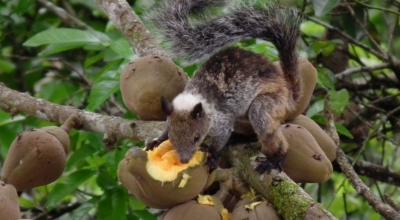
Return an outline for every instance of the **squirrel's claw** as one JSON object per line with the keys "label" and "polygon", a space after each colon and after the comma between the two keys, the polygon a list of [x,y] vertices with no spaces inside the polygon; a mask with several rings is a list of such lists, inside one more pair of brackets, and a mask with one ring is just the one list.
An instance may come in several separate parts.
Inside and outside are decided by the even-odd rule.
{"label": "squirrel's claw", "polygon": [[157,138],[155,139],[154,139],[146,143],[145,144],[145,148],[146,152],[147,150],[151,150],[155,148],[157,146],[161,144],[161,141]]}
{"label": "squirrel's claw", "polygon": [[267,158],[265,157],[257,157],[256,160],[256,162],[260,163],[258,165],[255,169],[259,174],[266,173],[264,172],[270,173],[272,169],[278,170],[280,173],[283,169],[283,164],[285,157],[284,155],[275,155],[275,156]]}

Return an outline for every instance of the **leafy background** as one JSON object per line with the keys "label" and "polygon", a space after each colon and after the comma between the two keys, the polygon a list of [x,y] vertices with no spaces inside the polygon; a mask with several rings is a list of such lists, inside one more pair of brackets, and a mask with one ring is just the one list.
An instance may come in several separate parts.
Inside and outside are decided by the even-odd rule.
{"label": "leafy background", "polygon": [[[0,6],[0,81],[10,87],[59,104],[75,106],[82,109],[134,119],[135,115],[125,110],[119,89],[119,76],[124,66],[136,56],[128,42],[99,9],[94,0],[57,0],[52,2],[86,23],[89,28],[78,28],[64,22],[36,0],[2,0]],[[331,108],[338,118],[336,125],[343,143],[341,147],[355,160],[364,160],[390,168],[396,171],[400,171],[399,150],[399,113],[395,108],[399,105],[399,81],[391,69],[356,73],[343,79],[336,75],[346,69],[381,64],[383,61],[366,50],[339,37],[317,22],[306,19],[301,26],[302,36],[300,46],[301,56],[310,59],[318,69],[318,86],[307,114],[323,126],[326,122],[324,110]],[[101,135],[75,130],[71,135],[72,151],[63,177],[54,183],[22,194],[20,201],[22,209],[27,216],[43,219],[50,214],[60,215],[59,219],[147,219],[156,219],[154,212],[132,197],[127,192],[118,182],[116,171],[119,162],[130,147],[143,145],[124,140],[114,147],[106,146]],[[357,41],[373,47],[372,38],[380,48],[395,57],[400,55],[399,18],[400,2],[396,0],[343,1],[339,0],[286,0],[281,2],[298,8],[310,17],[337,27]],[[330,180],[323,184],[304,184],[307,191],[340,219],[382,219],[356,192],[340,172],[335,172]],[[3,162],[12,140],[22,131],[32,128],[47,126],[48,122],[20,115],[13,115],[0,111],[0,166]],[[378,196],[388,195],[400,204],[400,192],[396,186],[367,178],[362,178]],[[277,52],[270,43],[256,40],[239,43],[239,46],[263,55],[272,60],[277,60]],[[156,2],[152,0],[129,1],[138,16],[145,16]],[[183,67],[190,76],[196,71],[199,65]],[[352,16],[344,7],[345,2],[351,5],[355,12]],[[397,111],[388,116],[392,109]]]}

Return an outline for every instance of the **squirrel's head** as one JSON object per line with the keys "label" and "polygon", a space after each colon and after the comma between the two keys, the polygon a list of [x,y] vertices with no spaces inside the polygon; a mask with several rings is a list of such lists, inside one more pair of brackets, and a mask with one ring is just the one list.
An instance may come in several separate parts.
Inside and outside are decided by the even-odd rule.
{"label": "squirrel's head", "polygon": [[209,131],[210,125],[210,119],[205,108],[204,103],[202,103],[201,99],[191,94],[180,94],[173,100],[172,104],[163,98],[162,101],[162,108],[167,115],[168,131],[168,137],[176,149],[182,163],[187,163],[198,149]]}

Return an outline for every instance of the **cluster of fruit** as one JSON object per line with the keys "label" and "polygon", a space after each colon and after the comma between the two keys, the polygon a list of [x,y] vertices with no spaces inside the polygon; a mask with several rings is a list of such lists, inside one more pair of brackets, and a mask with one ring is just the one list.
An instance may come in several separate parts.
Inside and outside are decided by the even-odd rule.
{"label": "cluster of fruit", "polygon": [[[277,214],[269,203],[256,197],[243,199],[242,196],[235,196],[236,200],[232,203],[232,195],[228,202],[216,196],[200,195],[209,191],[210,186],[215,187],[214,174],[210,173],[205,163],[206,156],[202,152],[198,151],[188,164],[180,163],[178,154],[168,140],[149,152],[139,148],[131,149],[119,166],[119,177],[122,184],[137,198],[150,207],[160,209],[169,209],[163,214],[162,220],[197,219],[265,219],[265,216],[271,216],[267,219],[279,219]],[[289,146],[286,158],[283,164],[283,169],[291,179],[297,182],[319,183],[328,180],[333,170],[331,162],[336,158],[336,146],[334,142],[319,125],[305,115],[301,115],[309,105],[317,79],[317,72],[313,65],[306,60],[301,60],[299,68],[303,93],[296,109],[288,115],[286,122],[280,128]],[[183,89],[187,79],[183,73],[168,59],[152,56],[148,56],[136,60],[126,68],[121,78],[121,90],[126,106],[144,120],[163,120],[165,116],[160,108],[159,102],[161,95],[171,100]],[[253,132],[248,121],[244,120],[236,124],[235,131],[247,135]],[[245,191],[241,194],[248,194],[249,190]]]}
{"label": "cluster of fruit", "polygon": [[182,164],[176,151],[168,139],[152,150],[146,151],[140,148],[135,148],[129,151],[124,159],[119,166],[119,178],[123,186],[138,199],[150,207],[160,209],[169,209],[162,216],[162,220],[182,220],[186,219],[201,220],[207,219],[212,220],[221,220],[260,219],[256,217],[261,215],[263,220],[268,216],[272,216],[267,219],[279,219],[273,208],[265,201],[254,198],[248,198],[232,202],[233,196],[216,196],[218,192],[213,196],[200,194],[208,190],[211,186],[215,187],[215,183],[219,184],[216,176],[219,170],[210,173],[206,164],[206,154],[198,150],[192,159],[186,164]]}
{"label": "cluster of fruit", "polygon": [[20,212],[18,200],[18,192],[40,186],[46,185],[54,181],[60,177],[64,170],[70,145],[70,140],[67,130],[62,127],[46,127],[32,130],[21,133],[13,142],[10,148],[2,170],[0,184],[0,219],[5,220],[14,220],[20,218]]}
{"label": "cluster of fruit", "polygon": [[[216,194],[202,196],[203,193],[210,192],[210,188],[217,186],[222,189],[222,182],[217,180],[215,172],[210,172],[206,164],[207,155],[199,150],[187,164],[180,163],[178,155],[171,143],[167,140],[154,149],[146,151],[140,148],[134,148],[127,153],[124,160],[120,162],[118,174],[121,182],[134,196],[150,207],[169,210],[162,215],[164,220],[195,219],[266,219],[279,219],[277,214],[269,203],[255,196],[249,197],[250,189],[242,190],[239,194],[220,197]],[[66,163],[70,142],[68,132],[71,129],[64,125],[60,127],[48,127],[24,132],[15,139],[11,146],[2,170],[0,185],[0,219],[18,219],[20,215],[17,192],[51,183],[61,176]],[[289,147],[287,155],[282,167],[290,178],[297,182],[324,182],[329,178],[332,172],[332,166],[331,161],[335,160],[337,147],[331,138],[311,119],[301,114],[308,106],[316,83],[317,73],[312,64],[304,60],[299,63],[303,93],[296,109],[290,113],[285,124],[280,127]],[[162,120],[166,118],[160,107],[160,97],[163,96],[171,101],[176,95],[182,91],[188,79],[186,75],[169,59],[155,56],[148,56],[137,59],[132,63],[128,65],[121,77],[121,90],[126,106],[143,120]],[[251,126],[244,120],[234,130],[239,133],[252,133]]]}

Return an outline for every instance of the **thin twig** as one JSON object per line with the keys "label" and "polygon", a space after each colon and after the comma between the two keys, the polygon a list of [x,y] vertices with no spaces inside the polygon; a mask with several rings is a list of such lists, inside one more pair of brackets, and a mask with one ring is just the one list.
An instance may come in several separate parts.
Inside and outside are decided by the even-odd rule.
{"label": "thin twig", "polygon": [[360,160],[354,164],[354,168],[355,170],[359,175],[366,176],[373,179],[398,186],[400,186],[400,173],[395,172],[386,167],[366,161]]}
{"label": "thin twig", "polygon": [[385,55],[386,58],[387,56],[385,52],[384,52],[380,46],[369,32],[366,27],[365,24],[362,23],[356,15],[353,9],[350,4],[346,1],[345,5],[348,10],[353,18],[354,18],[355,22],[359,25],[367,36],[370,41],[372,44],[380,53]]}
{"label": "thin twig", "polygon": [[346,39],[351,43],[360,47],[366,51],[374,55],[382,60],[387,61],[388,59],[385,55],[380,53],[380,52],[375,50],[364,44],[355,39],[340,29],[325,22],[317,18],[309,16],[307,16],[308,19],[327,28],[328,29],[333,31],[337,33]]}
{"label": "thin twig", "polygon": [[85,29],[92,29],[91,27],[81,20],[73,16],[63,9],[64,8],[59,7],[51,2],[46,0],[39,0],[40,3],[55,14],[59,17],[60,17],[63,22],[70,26],[73,26]]}
{"label": "thin twig", "polygon": [[365,66],[348,69],[335,75],[336,78],[343,78],[350,75],[361,72],[370,72],[374,71],[379,70],[390,68],[390,64],[386,63],[381,63],[383,64],[378,64],[374,66]]}
{"label": "thin twig", "polygon": [[[348,160],[346,155],[340,147],[337,150],[337,156],[336,160],[344,174],[358,193],[365,198],[370,205],[379,213],[383,216],[388,219],[396,220],[400,219],[400,213],[387,204],[382,201],[375,196],[370,189],[361,179],[357,174],[351,164]],[[339,146],[340,141],[335,127],[334,117],[332,113],[328,111],[327,114],[328,122],[328,126],[327,131],[329,134]]]}
{"label": "thin twig", "polygon": [[52,219],[56,219],[61,216],[65,214],[73,211],[80,207],[82,204],[83,203],[76,202],[74,204],[59,208],[53,210],[48,212],[45,212],[35,217],[34,220],[43,220]]}
{"label": "thin twig", "polygon": [[356,0],[357,3],[370,9],[374,9],[379,10],[381,11],[390,13],[394,14],[398,16],[400,16],[400,13],[397,11],[392,10],[390,9],[377,6],[367,4],[361,1]]}

